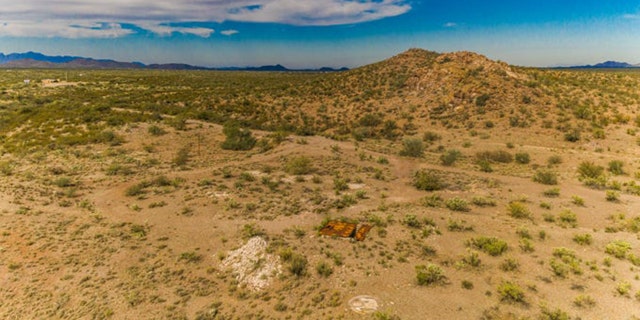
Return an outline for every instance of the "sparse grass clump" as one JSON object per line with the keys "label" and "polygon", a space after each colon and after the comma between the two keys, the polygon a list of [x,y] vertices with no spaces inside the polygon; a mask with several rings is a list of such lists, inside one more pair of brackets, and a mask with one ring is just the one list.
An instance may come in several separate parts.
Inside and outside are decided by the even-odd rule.
{"label": "sparse grass clump", "polygon": [[438,134],[434,132],[428,131],[423,134],[423,141],[430,143],[432,143],[441,139],[442,137]]}
{"label": "sparse grass clump", "polygon": [[477,206],[482,207],[493,207],[497,205],[496,200],[492,199],[494,198],[478,196],[474,196],[471,201],[471,203]]}
{"label": "sparse grass clump", "polygon": [[580,294],[574,299],[573,304],[578,307],[583,308],[589,308],[595,306],[596,302],[594,298],[588,295],[584,294]]}
{"label": "sparse grass clump", "polygon": [[458,232],[473,231],[474,227],[467,225],[465,221],[463,220],[457,220],[449,219],[448,222],[447,229],[452,232]]}
{"label": "sparse grass clump", "polygon": [[498,256],[502,254],[507,251],[508,245],[506,241],[493,237],[486,237],[482,236],[482,237],[471,238],[465,243],[469,246],[482,251],[492,256]]}
{"label": "sparse grass clump", "polygon": [[476,161],[486,161],[496,163],[509,163],[513,161],[513,157],[511,153],[501,150],[494,151],[485,151],[476,153]]}
{"label": "sparse grass clump", "polygon": [[184,252],[180,255],[178,260],[187,262],[188,263],[196,263],[200,262],[203,258],[202,255],[199,254],[195,252],[191,251],[192,252]]}
{"label": "sparse grass clump", "polygon": [[558,188],[551,188],[544,191],[543,190],[543,195],[547,197],[558,197],[560,194],[560,189]]}
{"label": "sparse grass clump", "polygon": [[420,199],[420,204],[425,207],[441,207],[444,201],[442,197],[436,194],[426,196]]}
{"label": "sparse grass clump", "polygon": [[163,135],[167,133],[164,129],[156,125],[153,125],[148,128],[148,133],[154,136],[159,136]]}
{"label": "sparse grass clump", "polygon": [[562,163],[562,157],[558,155],[552,155],[547,159],[547,163],[549,166],[553,166],[558,165]]}
{"label": "sparse grass clump", "polygon": [[439,266],[432,264],[425,265],[418,265],[415,267],[416,273],[416,277],[418,285],[422,286],[426,286],[442,284],[446,281],[446,277],[443,270]]}

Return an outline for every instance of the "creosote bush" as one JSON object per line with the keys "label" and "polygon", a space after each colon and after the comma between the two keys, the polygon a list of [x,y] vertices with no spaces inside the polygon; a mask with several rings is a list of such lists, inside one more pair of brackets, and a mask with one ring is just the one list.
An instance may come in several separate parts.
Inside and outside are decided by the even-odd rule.
{"label": "creosote bush", "polygon": [[312,161],[311,159],[305,156],[297,156],[299,157],[294,157],[288,160],[286,164],[284,169],[288,174],[295,175],[304,175],[309,174],[313,172]]}
{"label": "creosote bush", "polygon": [[418,190],[429,191],[435,191],[443,189],[445,187],[439,176],[435,171],[431,170],[427,170],[423,169],[416,172],[413,179],[413,184]]}
{"label": "creosote bush", "polygon": [[502,254],[507,251],[508,247],[507,243],[503,240],[499,239],[495,237],[488,237],[480,236],[482,237],[471,238],[465,243],[469,246],[482,251],[492,256],[498,256]]}
{"label": "creosote bush", "polygon": [[446,207],[451,210],[454,211],[458,211],[465,212],[470,210],[468,202],[466,200],[456,197],[448,199],[445,202]]}
{"label": "creosote bush", "polygon": [[255,146],[257,141],[252,135],[251,131],[247,129],[241,129],[238,123],[234,122],[226,122],[223,128],[223,132],[226,138],[223,142],[221,147],[226,150],[233,150],[237,151],[244,150],[251,150]]}
{"label": "creosote bush", "polygon": [[441,164],[447,166],[451,166],[460,158],[462,154],[460,151],[454,149],[450,149],[452,150],[449,150],[444,154],[440,156]]}
{"label": "creosote bush", "polygon": [[524,291],[520,286],[510,281],[504,281],[499,285],[497,289],[499,297],[503,301],[517,303],[521,303],[525,302],[525,298]]}
{"label": "creosote bush", "polygon": [[557,175],[558,174],[550,170],[542,169],[538,169],[535,173],[533,177],[533,181],[536,182],[547,185],[554,185],[558,184]]}
{"label": "creosote bush", "polygon": [[532,217],[531,213],[527,206],[523,203],[519,201],[513,201],[509,203],[507,207],[508,213],[511,217],[518,219],[531,219]]}
{"label": "creosote bush", "polygon": [[416,277],[418,285],[423,286],[442,284],[446,281],[446,277],[443,271],[439,266],[432,264],[425,265],[419,265],[415,267],[416,273]]}
{"label": "creosote bush", "polygon": [[529,154],[525,152],[526,153],[516,153],[515,156],[515,161],[520,164],[528,164],[530,161],[530,156]]}
{"label": "creosote bush", "polygon": [[418,158],[423,156],[424,150],[425,148],[422,140],[418,138],[409,138],[411,137],[403,139],[403,148],[399,154],[403,156],[414,157]]}

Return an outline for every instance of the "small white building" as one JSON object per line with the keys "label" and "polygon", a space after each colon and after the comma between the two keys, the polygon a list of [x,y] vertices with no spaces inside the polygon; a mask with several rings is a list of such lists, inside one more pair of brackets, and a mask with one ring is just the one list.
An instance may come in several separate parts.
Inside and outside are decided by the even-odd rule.
{"label": "small white building", "polygon": [[29,85],[31,81],[30,79],[25,79],[24,82],[25,85]]}

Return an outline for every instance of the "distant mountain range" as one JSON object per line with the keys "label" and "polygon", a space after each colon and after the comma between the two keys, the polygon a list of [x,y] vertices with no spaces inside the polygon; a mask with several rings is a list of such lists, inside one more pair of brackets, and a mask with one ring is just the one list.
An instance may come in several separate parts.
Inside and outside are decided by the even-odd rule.
{"label": "distant mountain range", "polygon": [[313,71],[326,72],[345,71],[349,68],[343,68],[337,69],[326,67],[315,69],[289,69],[279,64],[256,67],[233,67],[211,68],[178,63],[160,64],[151,64],[147,65],[140,62],[122,62],[106,59],[97,59],[75,56],[48,56],[41,53],[33,52],[28,52],[24,53],[13,53],[6,55],[0,52],[0,68],[10,69],[11,68],[29,68],[72,69],[143,69],[166,70],[210,70],[233,71]]}
{"label": "distant mountain range", "polygon": [[559,68],[580,69],[613,69],[636,68],[640,68],[640,64],[635,64],[635,65],[624,62],[611,61],[608,61],[604,62],[593,65],[572,66],[568,67],[561,67]]}

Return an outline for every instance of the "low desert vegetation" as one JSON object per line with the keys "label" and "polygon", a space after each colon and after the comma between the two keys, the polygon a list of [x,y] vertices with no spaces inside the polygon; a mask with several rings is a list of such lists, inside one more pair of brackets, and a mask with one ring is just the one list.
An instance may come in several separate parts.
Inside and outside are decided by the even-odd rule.
{"label": "low desert vegetation", "polygon": [[[39,80],[63,78],[61,70],[4,69],[0,82],[0,253],[0,272],[10,284],[0,291],[0,319],[88,318],[227,319],[353,319],[412,319],[425,314],[435,319],[591,319],[640,317],[637,306],[640,257],[638,253],[640,177],[635,146],[638,142],[640,72],[517,68],[468,52],[441,54],[415,49],[386,61],[343,72],[241,72],[129,70],[67,70],[69,83],[45,88]],[[320,234],[331,220],[355,224],[355,230],[345,238]],[[367,315],[355,313],[352,299],[367,294],[379,305]],[[370,228],[362,239],[356,231]]]}

